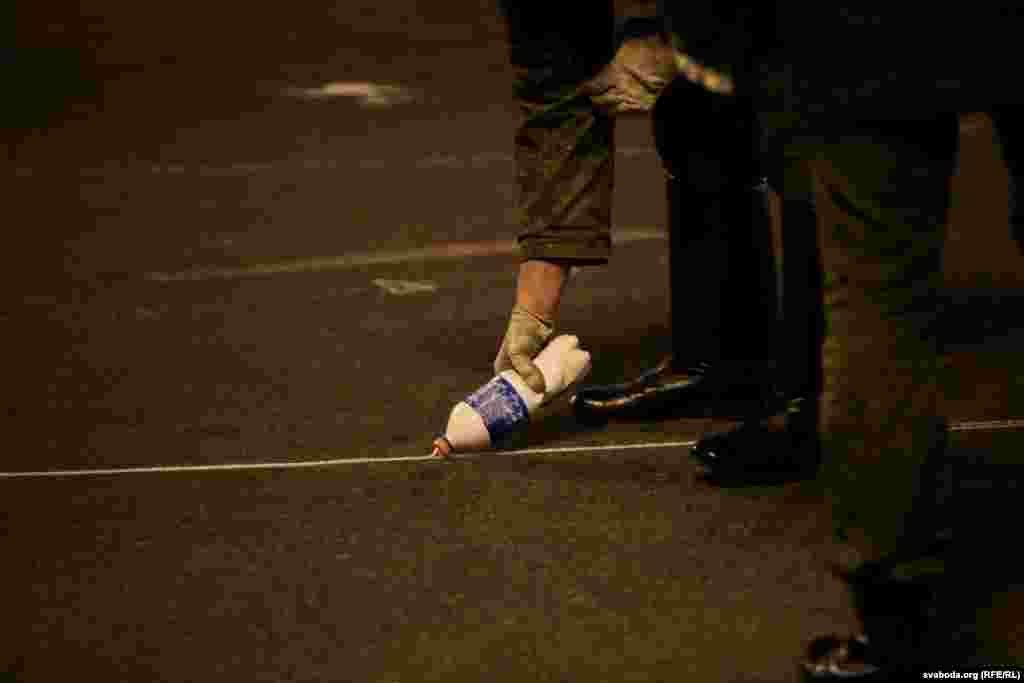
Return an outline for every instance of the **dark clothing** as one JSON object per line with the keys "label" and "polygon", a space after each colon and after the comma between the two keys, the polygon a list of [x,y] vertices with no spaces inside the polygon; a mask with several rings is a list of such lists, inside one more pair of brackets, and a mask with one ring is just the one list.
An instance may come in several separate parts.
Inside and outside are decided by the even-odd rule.
{"label": "dark clothing", "polygon": [[793,125],[882,118],[919,120],[943,112],[991,110],[995,105],[1022,101],[1023,95],[1005,75],[1016,61],[1010,48],[1017,41],[1024,8],[987,0],[965,6],[952,3],[923,4],[875,0],[848,5],[820,2],[765,2],[749,7],[730,2],[684,3],[677,0],[662,0],[660,6],[675,37],[677,48],[702,63],[733,75],[738,88],[756,98],[758,111],[790,117]]}
{"label": "dark clothing", "polygon": [[936,114],[987,109],[995,103],[1016,101],[1023,95],[1006,81],[1005,70],[1015,63],[1010,47],[1017,41],[1024,9],[1011,3],[982,0],[968,4],[946,3],[912,3],[874,0],[848,5],[828,3],[778,2],[773,34],[779,38],[768,61],[773,74],[779,75],[787,101],[786,110],[806,114],[821,114],[834,119],[928,119]]}
{"label": "dark clothing", "polygon": [[[819,410],[824,462],[818,482],[834,505],[837,531],[855,545],[868,564],[891,558],[891,573],[911,574],[936,531],[934,462],[942,456],[948,433],[943,398],[950,374],[937,340],[942,246],[957,144],[957,112],[994,111],[1013,181],[1022,178],[1015,126],[1022,95],[1013,82],[1009,51],[1019,38],[1024,9],[983,2],[965,6],[871,1],[849,8],[828,3],[768,2],[749,8],[726,2],[701,3],[661,0],[676,48],[697,62],[731,76],[737,88],[731,105],[712,103],[706,111],[730,112],[726,118],[707,117],[710,130],[721,131],[723,121],[747,121],[745,112],[756,111],[763,134],[760,163],[784,201],[783,251],[783,311],[787,326],[809,314],[793,353],[806,359],[793,384],[811,392],[821,386]],[[607,259],[606,229],[610,213],[611,122],[595,114],[572,86],[592,73],[590,58],[569,60],[565,77],[554,77],[561,62],[554,47],[542,47],[535,63],[513,50],[513,59],[540,76],[522,76],[517,92],[528,118],[517,137],[517,159],[523,183],[527,231],[522,240],[526,255],[552,253]],[[737,126],[738,134],[696,135],[734,148],[702,162],[697,154],[664,155],[677,184],[670,183],[670,203],[691,213],[673,221],[694,231],[674,235],[673,250],[703,250],[716,274],[711,291],[724,292],[731,276],[737,232],[705,229],[710,225],[737,227],[752,205],[724,199],[742,187],[748,165],[735,148],[753,149],[746,133],[757,126]],[[554,22],[569,36],[596,21],[601,44],[610,8],[587,3],[566,25],[560,12]],[[700,130],[685,107],[666,107],[657,121],[663,141],[684,130]],[[813,340],[818,333],[816,263],[818,250],[824,275],[824,345],[819,359]],[[676,288],[698,289],[698,283],[674,276],[673,310],[682,308]],[[543,33],[542,45],[567,45],[570,38]],[[546,12],[533,3],[517,3],[517,12]],[[1019,226],[1022,208],[1015,203],[1012,220]],[[659,146],[681,151],[685,142]],[[817,213],[815,240],[809,218]],[[694,152],[709,151],[694,139]],[[722,311],[725,295],[712,306]]]}
{"label": "dark clothing", "polygon": [[1019,194],[1024,192],[1024,106],[1001,106],[991,112],[1002,150],[1003,159],[1007,167],[1009,178],[1009,222],[1012,235],[1020,248],[1024,253],[1024,201]]}
{"label": "dark clothing", "polygon": [[[955,25],[977,30],[992,20],[982,13],[961,21],[962,9],[929,8],[928,45],[907,49],[921,32],[920,10],[896,2],[859,4],[856,9],[824,3],[766,3],[752,10],[729,3],[686,3],[664,0],[661,4],[678,46],[697,61],[734,75],[738,95],[752,98],[764,128],[766,158],[786,160],[783,172],[772,179],[788,204],[798,207],[813,187],[824,276],[825,331],[820,426],[826,461],[820,481],[834,502],[838,527],[869,559],[891,552],[901,540],[919,484],[920,468],[946,421],[939,399],[945,389],[946,375],[934,335],[941,275],[941,251],[957,137],[955,113],[976,103],[979,87],[945,88],[974,74],[964,69],[986,55],[981,51],[967,55],[953,47],[981,43],[980,36],[955,32]],[[792,296],[799,285],[790,278],[782,299]]]}
{"label": "dark clothing", "polygon": [[[946,492],[948,424],[944,396],[950,389],[950,370],[937,340],[942,247],[957,146],[957,113],[980,110],[994,111],[1012,181],[1020,177],[1015,131],[1018,91],[1002,83],[1009,61],[1004,54],[1021,33],[1020,11],[980,6],[929,6],[925,19],[912,4],[859,4],[857,11],[824,3],[775,3],[773,20],[730,12],[719,3],[695,20],[689,4],[665,0],[666,12],[679,14],[677,44],[698,61],[733,74],[738,93],[752,97],[765,128],[765,148],[787,162],[778,187],[784,199],[783,271],[790,270],[793,241],[804,239],[791,222],[812,188],[824,282],[823,384],[818,413],[824,460],[815,487],[831,500],[837,533],[857,550],[864,561],[857,573],[880,572],[881,591],[854,589],[865,633],[905,664],[959,664],[968,661],[975,647],[966,627],[993,582],[989,572],[964,558],[978,557],[971,540],[979,531],[955,524],[940,502]],[[784,277],[783,296],[787,335],[802,305],[813,321],[813,301],[798,301],[799,276],[790,272]],[[737,30],[744,36],[718,42],[714,36]],[[804,348],[811,344],[813,328],[802,330]],[[1020,206],[1015,202],[1011,220],[1019,226]],[[796,250],[805,254],[813,248],[809,240]],[[939,534],[949,534],[943,545],[932,542]],[[928,599],[914,597],[923,585]],[[979,588],[967,596],[963,585]]]}
{"label": "dark clothing", "polygon": [[[740,94],[750,98],[771,139],[791,138],[795,133],[843,135],[853,127],[876,126],[878,121],[929,119],[942,112],[994,110],[1000,130],[1011,130],[1004,120],[1024,96],[1006,76],[1011,60],[1006,47],[1016,40],[1024,9],[985,2],[965,8],[943,3],[929,5],[926,11],[912,3],[884,2],[860,3],[854,8],[823,3],[771,2],[748,7],[727,3],[683,3],[676,0],[662,0],[662,9],[677,47],[697,60],[733,76]],[[517,213],[523,229],[519,239],[524,258],[555,258],[595,264],[606,262],[611,252],[614,120],[598,112],[580,87],[615,54],[615,20],[612,1],[553,3],[536,0],[498,0],[507,23],[511,62],[516,70],[515,92],[523,117],[515,138],[516,171],[521,190]],[[783,183],[769,171],[774,187]]]}
{"label": "dark clothing", "polygon": [[777,324],[777,305],[765,169],[760,153],[761,130],[749,98],[717,96],[683,79],[676,79],[659,98],[653,113],[654,138],[668,177],[666,185],[669,217],[669,270],[673,359],[682,364],[680,371],[695,360],[749,364],[750,371],[763,371],[774,362],[776,351],[772,342]]}
{"label": "dark clothing", "polygon": [[[762,361],[774,351],[751,341],[771,334],[775,313],[769,227],[760,159],[760,125],[748,98],[724,98],[678,78],[660,97],[653,118],[658,150],[670,178],[667,182],[670,232],[670,282],[672,303],[673,357],[685,367],[696,361],[739,360]],[[578,265],[605,263],[610,256],[614,145],[614,120],[597,111],[580,89],[584,81],[594,75],[613,54],[618,42],[626,36],[627,24],[614,25],[611,3],[557,4],[501,0],[509,34],[510,58],[516,70],[515,94],[523,117],[515,136],[515,158],[520,190],[518,213],[523,229],[519,237],[523,258],[565,259]],[[673,125],[677,116],[685,116],[690,130],[700,130],[700,135],[687,134]]]}
{"label": "dark clothing", "polygon": [[836,505],[837,523],[869,558],[895,551],[904,540],[925,460],[934,449],[946,419],[942,397],[948,390],[948,372],[937,341],[942,249],[957,139],[957,117],[950,114],[914,126],[895,125],[888,130],[864,129],[805,150],[815,185],[819,222],[818,239],[824,264],[826,328],[821,430],[828,453],[820,479]]}

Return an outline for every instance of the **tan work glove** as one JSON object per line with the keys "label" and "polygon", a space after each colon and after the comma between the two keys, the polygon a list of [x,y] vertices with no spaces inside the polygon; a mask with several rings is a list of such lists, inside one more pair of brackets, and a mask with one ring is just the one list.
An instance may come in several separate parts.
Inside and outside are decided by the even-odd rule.
{"label": "tan work glove", "polygon": [[657,98],[679,72],[674,51],[660,21],[648,18],[628,17],[617,32],[619,46],[611,62],[584,85],[584,90],[596,106],[608,115],[617,115],[651,111]]}
{"label": "tan work glove", "polygon": [[617,32],[618,48],[611,62],[583,86],[583,90],[598,109],[611,116],[634,113],[650,112],[659,96],[676,76],[684,77],[691,82],[717,94],[733,95],[735,85],[729,76],[703,65],[674,48],[663,23],[657,19],[640,17],[626,17]]}
{"label": "tan work glove", "polygon": [[499,373],[509,369],[514,369],[531,389],[540,394],[544,394],[546,389],[544,377],[533,361],[554,334],[554,322],[542,318],[519,306],[515,306],[512,310],[507,331],[500,349],[494,363],[494,372]]}

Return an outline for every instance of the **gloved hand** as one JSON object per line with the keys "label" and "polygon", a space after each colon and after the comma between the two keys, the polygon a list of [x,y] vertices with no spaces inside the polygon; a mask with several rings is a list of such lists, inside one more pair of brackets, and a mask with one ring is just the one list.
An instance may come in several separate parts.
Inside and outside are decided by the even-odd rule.
{"label": "gloved hand", "polygon": [[616,41],[619,46],[612,61],[584,85],[584,90],[599,109],[611,116],[630,113],[651,111],[659,95],[679,72],[675,53],[668,39],[663,26],[658,19],[639,17],[626,17],[618,28]]}
{"label": "gloved hand", "polygon": [[531,389],[543,395],[546,389],[544,377],[533,361],[554,334],[554,322],[536,315],[521,306],[516,305],[512,310],[507,331],[500,349],[494,363],[494,369],[497,374],[508,369],[514,369]]}
{"label": "gloved hand", "polygon": [[625,17],[616,32],[617,50],[612,60],[595,76],[583,85],[583,92],[589,95],[593,104],[608,116],[651,111],[657,99],[675,77],[680,76],[697,85],[717,94],[730,95],[734,94],[734,83],[728,75],[701,64],[688,55],[677,51],[673,46],[663,22],[659,18],[639,17]]}

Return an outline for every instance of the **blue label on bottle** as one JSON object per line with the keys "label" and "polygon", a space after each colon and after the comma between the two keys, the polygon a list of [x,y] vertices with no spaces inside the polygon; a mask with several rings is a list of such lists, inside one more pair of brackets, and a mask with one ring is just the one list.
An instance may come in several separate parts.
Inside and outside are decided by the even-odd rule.
{"label": "blue label on bottle", "polygon": [[492,445],[499,446],[528,419],[527,407],[524,400],[509,382],[499,375],[464,400],[470,407],[480,415],[489,434]]}

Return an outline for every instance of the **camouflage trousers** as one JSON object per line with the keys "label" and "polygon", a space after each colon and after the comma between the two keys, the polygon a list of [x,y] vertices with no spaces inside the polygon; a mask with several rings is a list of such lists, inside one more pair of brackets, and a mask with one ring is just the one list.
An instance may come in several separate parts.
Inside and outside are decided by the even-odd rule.
{"label": "camouflage trousers", "polygon": [[506,23],[510,58],[515,74],[515,96],[522,116],[514,139],[516,172],[521,196],[517,204],[517,221],[522,228],[519,240],[523,258],[568,259],[578,263],[606,263],[611,251],[612,192],[614,167],[614,119],[600,112],[583,91],[584,82],[595,75],[614,55],[615,8],[611,1],[585,2],[578,0],[556,3],[533,0],[498,0]]}
{"label": "camouflage trousers", "polygon": [[817,242],[824,274],[824,311],[823,386],[818,417],[825,461],[816,485],[833,501],[837,531],[869,560],[886,556],[912,539],[933,533],[934,482],[930,476],[935,458],[942,455],[947,426],[943,397],[950,388],[950,372],[937,339],[942,279],[941,255],[957,141],[957,117],[950,114],[931,121],[876,124],[812,137],[806,134],[785,139],[786,131],[768,131],[782,138],[788,165],[782,193],[794,199],[811,191],[817,216],[816,233],[802,237]]}

